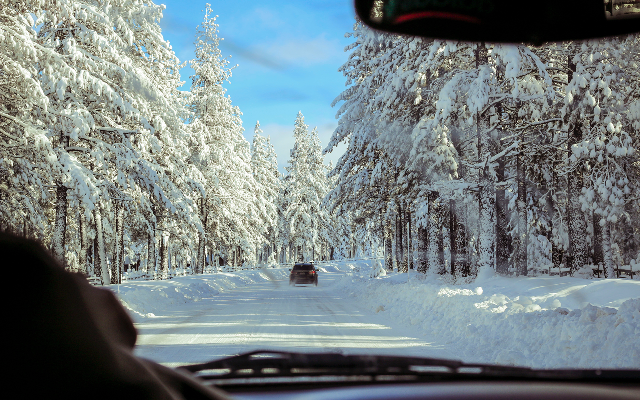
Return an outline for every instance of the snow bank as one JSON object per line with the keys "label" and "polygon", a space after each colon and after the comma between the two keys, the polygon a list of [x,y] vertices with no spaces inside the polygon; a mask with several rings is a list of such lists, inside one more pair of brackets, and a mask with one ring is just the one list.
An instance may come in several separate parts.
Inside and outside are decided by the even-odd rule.
{"label": "snow bank", "polygon": [[487,277],[465,285],[448,285],[439,276],[427,277],[417,274],[391,274],[370,280],[371,270],[378,269],[373,265],[358,274],[350,274],[341,280],[339,290],[343,290],[358,298],[360,304],[376,312],[383,312],[393,319],[416,327],[431,335],[441,338],[467,362],[493,363],[541,368],[640,368],[640,282],[628,280],[587,280],[569,277],[525,278]]}
{"label": "snow bank", "polygon": [[371,268],[372,260],[354,260],[332,261],[322,262],[316,263],[316,268],[321,272],[328,272],[351,273],[360,273]]}
{"label": "snow bank", "polygon": [[185,303],[196,302],[206,298],[210,298],[222,292],[257,282],[288,279],[289,270],[284,268],[266,268],[258,270],[239,271],[232,273],[218,273],[177,277],[169,280],[155,281],[137,281],[116,285],[110,285],[109,288],[114,291],[124,306],[133,314],[134,318],[147,317],[155,317],[165,311]]}

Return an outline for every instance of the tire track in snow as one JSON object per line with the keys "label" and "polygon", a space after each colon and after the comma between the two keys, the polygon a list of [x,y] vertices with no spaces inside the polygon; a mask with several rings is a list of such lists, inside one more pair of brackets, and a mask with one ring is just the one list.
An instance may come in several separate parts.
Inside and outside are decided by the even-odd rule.
{"label": "tire track in snow", "polygon": [[328,272],[321,274],[320,286],[289,286],[286,281],[275,279],[265,282],[250,284],[195,303],[187,303],[180,307],[166,312],[167,316],[142,319],[137,325],[140,335],[136,354],[170,366],[200,362],[259,349],[313,352],[329,351],[356,354],[386,354],[456,358],[453,354],[421,333],[394,323],[385,316],[367,309],[335,288],[334,282],[342,273]]}

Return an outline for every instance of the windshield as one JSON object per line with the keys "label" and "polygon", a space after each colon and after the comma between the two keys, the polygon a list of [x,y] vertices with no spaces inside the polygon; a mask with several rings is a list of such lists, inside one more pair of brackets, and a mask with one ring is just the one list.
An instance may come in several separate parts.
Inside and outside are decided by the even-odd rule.
{"label": "windshield", "polygon": [[294,266],[293,271],[309,271],[314,269],[312,264],[298,264]]}
{"label": "windshield", "polygon": [[[134,319],[138,333],[136,354],[172,367],[263,349],[294,351],[406,355],[539,368],[640,368],[640,35],[586,41],[529,45],[455,42],[386,34],[371,30],[356,19],[351,0],[270,1],[242,0],[219,2],[164,0],[165,7],[149,2],[110,1],[110,8],[89,0],[73,0],[47,9],[47,1],[16,0],[0,11],[0,228],[41,242],[68,270],[83,273],[92,284],[113,290]],[[292,275],[290,270],[315,270],[313,274]]]}

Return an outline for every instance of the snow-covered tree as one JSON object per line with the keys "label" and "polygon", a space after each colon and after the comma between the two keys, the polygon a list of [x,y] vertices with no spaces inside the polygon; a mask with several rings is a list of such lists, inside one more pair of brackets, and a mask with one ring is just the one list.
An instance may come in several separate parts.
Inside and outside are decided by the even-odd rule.
{"label": "snow-covered tree", "polygon": [[[224,250],[228,261],[238,266],[243,258],[251,262],[255,262],[255,249],[262,241],[263,226],[256,203],[254,189],[256,185],[251,168],[250,145],[242,135],[243,131],[239,108],[232,105],[222,84],[231,77],[231,69],[227,68],[229,62],[222,57],[219,47],[218,26],[208,4],[203,22],[198,29],[196,39],[196,59],[192,61],[191,65],[195,72],[191,93],[192,99],[193,120],[190,125],[194,161],[206,181],[206,185],[200,199],[202,219],[206,221],[205,232],[207,243],[216,255]],[[198,261],[202,263],[204,253],[202,249]]]}
{"label": "snow-covered tree", "polygon": [[[67,264],[86,273],[88,247],[93,239],[100,241],[92,247],[105,248],[105,240],[115,246],[115,251],[100,257],[100,266],[95,267],[105,281],[118,282],[124,255],[123,242],[128,223],[124,215],[147,216],[147,229],[154,224],[154,210],[169,215],[170,225],[197,227],[200,221],[192,218],[192,202],[187,194],[197,184],[185,163],[184,96],[176,90],[181,84],[178,72],[180,65],[169,45],[162,37],[159,25],[164,7],[148,2],[113,0],[103,7],[91,1],[50,2],[44,1],[13,1],[10,8],[3,7],[3,28],[0,41],[4,41],[2,69],[14,89],[20,89],[22,99],[16,98],[13,89],[2,93],[15,98],[2,104],[13,104],[11,109],[2,110],[5,120],[28,119],[22,122],[22,142],[35,144],[28,149],[34,157],[14,152],[2,162],[16,172],[24,160],[32,164],[28,169],[37,175],[21,172],[29,182],[23,189],[21,209],[34,209],[30,228],[52,247],[53,252],[62,261],[81,259]],[[23,200],[34,198],[33,190],[39,193],[41,211]],[[114,256],[114,270],[106,274],[106,257]],[[54,220],[54,224],[34,223],[37,219]],[[55,201],[46,191],[55,186]],[[16,126],[5,127],[11,135]],[[98,222],[95,213],[105,213]]]}
{"label": "snow-covered tree", "polygon": [[[348,149],[330,175],[338,180],[326,200],[333,210],[352,212],[355,224],[361,223],[357,215],[380,215],[392,222],[381,234],[390,254],[388,266],[405,264],[413,245],[407,241],[417,241],[418,269],[467,274],[481,266],[503,274],[548,271],[549,261],[558,268],[562,259],[572,274],[592,261],[586,243],[602,243],[608,259],[631,259],[638,249],[633,239],[625,249],[601,236],[600,225],[606,230],[619,219],[633,221],[635,198],[623,193],[633,190],[635,130],[629,128],[635,120],[634,72],[636,37],[587,42],[580,48],[568,43],[536,48],[519,45],[491,45],[427,40],[376,33],[356,22],[349,59],[341,69],[347,78],[347,88],[333,103],[343,102],[338,111],[338,127],[325,151],[329,151],[342,141],[348,141]],[[567,150],[578,147],[589,148],[591,161],[585,161],[585,153],[567,158]],[[622,223],[613,236],[631,237],[631,225]],[[616,151],[614,158],[598,157],[598,142],[603,152]],[[612,206],[592,199],[599,190]],[[597,120],[606,106],[610,118]],[[590,191],[588,179],[595,181],[599,189]],[[594,226],[592,214],[605,215]],[[618,97],[613,81],[622,83]],[[592,137],[599,121],[599,137]],[[596,81],[589,74],[597,69]],[[596,115],[594,123],[586,121]]]}
{"label": "snow-covered tree", "polygon": [[46,134],[46,119],[48,108],[48,100],[39,83],[36,63],[53,64],[57,61],[56,55],[41,46],[37,43],[32,14],[44,3],[24,0],[11,0],[0,9],[0,183],[0,224],[4,230],[8,230],[42,240],[49,224],[46,214],[51,195],[49,189],[49,185],[53,178],[52,171],[59,167],[58,161],[50,141]]}
{"label": "snow-covered tree", "polygon": [[273,146],[270,142],[270,138],[262,136],[262,132],[259,122],[256,122],[251,150],[251,163],[253,176],[256,184],[254,188],[254,193],[256,197],[256,208],[263,227],[263,241],[257,249],[258,253],[258,260],[261,264],[266,262],[275,263],[275,257],[269,258],[272,254],[276,239],[277,211],[276,199],[279,193],[280,181],[276,156]]}
{"label": "snow-covered tree", "polygon": [[313,260],[321,249],[322,245],[319,234],[328,221],[323,206],[323,201],[328,190],[326,178],[327,169],[323,161],[322,151],[316,128],[309,134],[308,127],[304,122],[304,117],[300,111],[295,120],[294,135],[295,143],[290,154],[290,159],[286,168],[288,174],[284,182],[287,201],[284,216],[287,222],[289,233],[289,242],[294,254],[294,259]]}

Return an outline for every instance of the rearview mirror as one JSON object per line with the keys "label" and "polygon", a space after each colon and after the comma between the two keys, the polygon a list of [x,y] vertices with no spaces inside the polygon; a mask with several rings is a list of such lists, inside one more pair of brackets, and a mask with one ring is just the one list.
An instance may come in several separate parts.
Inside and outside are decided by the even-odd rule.
{"label": "rearview mirror", "polygon": [[528,1],[508,0],[355,0],[356,13],[363,22],[373,28],[382,31],[430,38],[469,41],[504,42],[526,42],[536,44],[551,41],[577,40],[634,33],[640,31],[640,0],[532,0]]}

